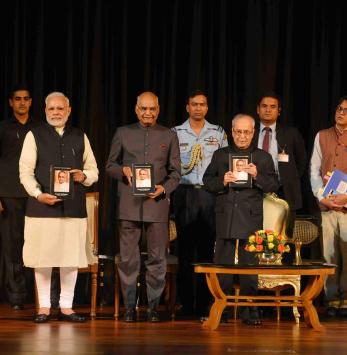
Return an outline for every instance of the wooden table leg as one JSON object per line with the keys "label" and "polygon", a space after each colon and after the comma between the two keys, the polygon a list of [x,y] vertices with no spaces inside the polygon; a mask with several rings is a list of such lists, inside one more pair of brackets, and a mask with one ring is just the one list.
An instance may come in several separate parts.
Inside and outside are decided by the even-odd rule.
{"label": "wooden table leg", "polygon": [[218,276],[212,273],[208,273],[206,276],[208,287],[210,291],[214,297],[214,302],[210,310],[209,317],[203,324],[203,326],[211,330],[217,329],[219,325],[222,313],[227,304],[225,295],[220,286]]}
{"label": "wooden table leg", "polygon": [[220,322],[221,316],[226,305],[226,301],[220,300],[215,299],[215,301],[212,306],[210,310],[209,318],[205,321],[203,322],[203,326],[211,330],[214,330],[218,328]]}
{"label": "wooden table leg", "polygon": [[305,289],[301,295],[301,298],[303,302],[304,308],[304,316],[306,324],[310,327],[317,331],[322,331],[324,328],[320,323],[318,315],[316,310],[312,302],[320,293],[323,288],[324,282],[324,278],[320,275],[313,275],[309,280],[307,285]]}
{"label": "wooden table leg", "polygon": [[96,316],[96,309],[97,291],[97,271],[96,269],[93,273],[92,271],[91,277],[92,281],[91,282],[91,310],[90,315],[93,320]]}
{"label": "wooden table leg", "polygon": [[[298,325],[300,321],[300,314],[297,306],[293,306],[293,312],[295,320],[295,321]],[[299,280],[298,284],[293,283],[294,291],[294,295],[298,297],[300,297],[300,282]]]}
{"label": "wooden table leg", "polygon": [[310,327],[317,331],[322,331],[324,328],[320,323],[318,315],[316,310],[312,303],[312,301],[306,302],[308,301],[304,301],[304,315],[306,324]]}
{"label": "wooden table leg", "polygon": [[114,311],[114,317],[117,321],[119,319],[120,297],[120,282],[119,278],[118,269],[117,265],[115,265],[115,286]]}

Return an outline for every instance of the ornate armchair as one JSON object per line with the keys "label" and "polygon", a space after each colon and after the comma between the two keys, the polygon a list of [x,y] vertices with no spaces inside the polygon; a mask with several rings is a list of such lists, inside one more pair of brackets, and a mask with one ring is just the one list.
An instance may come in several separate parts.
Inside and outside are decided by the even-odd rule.
{"label": "ornate armchair", "polygon": [[[285,200],[278,198],[276,194],[272,193],[264,194],[263,205],[263,229],[270,229],[280,233],[285,236],[289,213],[289,208],[288,204]],[[288,285],[294,287],[295,295],[300,296],[300,275],[258,275],[258,289],[274,291],[279,298],[281,290],[288,288]],[[298,324],[300,316],[297,307],[293,307],[293,312],[296,321]],[[278,305],[277,310],[277,320],[280,320],[280,308]],[[239,295],[239,284],[235,288],[235,295]],[[234,317],[236,319],[237,309],[235,306],[234,313]],[[235,263],[238,263],[237,252],[235,258]]]}
{"label": "ornate armchair", "polygon": [[285,200],[278,198],[276,194],[272,193],[268,193],[264,195],[263,204],[263,229],[270,229],[275,231],[285,236],[286,235],[286,231],[289,213],[289,208],[288,204]]}
{"label": "ornate armchair", "polygon": [[[278,198],[276,194],[272,193],[264,194],[263,207],[263,211],[264,215],[263,220],[263,229],[270,229],[276,231],[285,236],[286,236],[286,231],[289,214],[289,205],[285,200]],[[281,290],[288,288],[288,284],[294,288],[294,294],[298,296],[300,295],[300,275],[259,275],[258,280],[258,289],[275,291],[276,296],[280,296]],[[300,316],[297,307],[293,307],[293,313],[296,321],[298,324]],[[277,307],[277,320],[280,320],[280,307]]]}
{"label": "ornate armchair", "polygon": [[87,221],[87,232],[86,249],[88,261],[88,268],[80,268],[78,271],[82,273],[85,272],[89,272],[91,275],[91,308],[90,315],[93,319],[96,315],[97,286],[98,264],[98,224],[99,202],[99,192],[90,192],[86,194]]}

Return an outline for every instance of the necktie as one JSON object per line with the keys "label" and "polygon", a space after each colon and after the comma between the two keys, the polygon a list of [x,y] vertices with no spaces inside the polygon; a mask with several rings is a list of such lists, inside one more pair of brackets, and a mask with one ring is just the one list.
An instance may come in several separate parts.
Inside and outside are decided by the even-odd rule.
{"label": "necktie", "polygon": [[265,133],[263,141],[262,149],[268,152],[269,151],[270,139],[270,135],[271,129],[270,127],[266,127],[262,130],[264,131],[265,129]]}

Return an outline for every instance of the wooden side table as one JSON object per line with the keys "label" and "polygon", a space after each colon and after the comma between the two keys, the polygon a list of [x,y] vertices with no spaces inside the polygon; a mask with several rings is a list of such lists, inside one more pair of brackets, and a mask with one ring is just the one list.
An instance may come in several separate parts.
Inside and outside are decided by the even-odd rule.
{"label": "wooden side table", "polygon": [[[285,306],[300,307],[304,308],[304,318],[307,325],[317,331],[321,331],[325,328],[320,324],[318,315],[313,303],[314,299],[318,296],[323,288],[326,276],[334,274],[336,265],[321,264],[289,265],[239,265],[195,264],[195,272],[200,273],[205,273],[209,289],[214,297],[214,302],[210,310],[209,318],[202,325],[214,331],[219,325],[222,313],[226,306],[276,306],[281,307]],[[294,276],[308,276],[309,278],[304,291],[299,290],[299,295],[290,296],[286,295],[273,295],[269,296],[257,295],[226,295],[221,288],[219,281],[218,274],[247,275],[258,275],[283,276],[287,275]]]}

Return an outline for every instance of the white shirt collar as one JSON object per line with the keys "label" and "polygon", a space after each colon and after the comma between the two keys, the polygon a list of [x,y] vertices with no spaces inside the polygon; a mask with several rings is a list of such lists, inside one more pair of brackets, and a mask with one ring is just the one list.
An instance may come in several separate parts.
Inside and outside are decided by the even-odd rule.
{"label": "white shirt collar", "polygon": [[[276,122],[271,125],[267,127],[271,128],[271,131],[274,132],[276,131]],[[268,126],[265,126],[261,121],[260,124],[260,132],[263,132],[263,129]]]}

